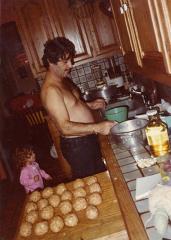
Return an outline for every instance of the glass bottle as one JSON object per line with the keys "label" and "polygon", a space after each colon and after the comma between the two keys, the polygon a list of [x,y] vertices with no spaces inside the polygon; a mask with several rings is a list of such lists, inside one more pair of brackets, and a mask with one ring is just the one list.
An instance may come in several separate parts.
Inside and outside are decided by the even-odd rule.
{"label": "glass bottle", "polygon": [[147,115],[149,119],[148,123],[145,129],[146,134],[147,138],[148,144],[150,148],[151,153],[153,157],[158,157],[163,156],[168,153],[170,149],[169,142],[168,132],[166,123],[165,123],[161,120],[157,110],[155,109],[151,110],[149,110],[147,111]]}

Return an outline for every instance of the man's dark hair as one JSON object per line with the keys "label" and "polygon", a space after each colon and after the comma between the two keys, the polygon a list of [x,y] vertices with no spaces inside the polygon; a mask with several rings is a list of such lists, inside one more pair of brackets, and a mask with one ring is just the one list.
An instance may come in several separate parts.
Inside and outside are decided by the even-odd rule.
{"label": "man's dark hair", "polygon": [[[75,47],[73,43],[71,41],[64,37],[57,37],[52,40],[48,40],[45,44],[44,54],[42,58],[43,63],[46,68],[48,69],[50,63],[56,64],[59,60],[60,59],[67,59],[71,58],[73,61],[73,59],[75,56]],[[68,55],[67,57],[65,56]]]}

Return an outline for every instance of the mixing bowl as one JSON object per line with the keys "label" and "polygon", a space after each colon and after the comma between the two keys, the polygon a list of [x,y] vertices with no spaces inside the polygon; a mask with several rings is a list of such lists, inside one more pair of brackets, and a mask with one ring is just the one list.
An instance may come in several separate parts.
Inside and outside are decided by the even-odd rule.
{"label": "mixing bowl", "polygon": [[137,148],[139,144],[144,145],[144,144],[146,137],[145,130],[145,126],[146,126],[148,121],[144,119],[134,119],[132,120],[128,120],[124,122],[120,123],[119,123],[113,127],[112,127],[111,131],[111,135],[113,139],[116,143],[117,144],[121,145],[128,149],[135,148]]}
{"label": "mixing bowl", "polygon": [[126,121],[128,117],[128,106],[119,106],[117,107],[111,108],[107,110],[106,110],[104,114],[106,119],[109,120],[120,122]]}

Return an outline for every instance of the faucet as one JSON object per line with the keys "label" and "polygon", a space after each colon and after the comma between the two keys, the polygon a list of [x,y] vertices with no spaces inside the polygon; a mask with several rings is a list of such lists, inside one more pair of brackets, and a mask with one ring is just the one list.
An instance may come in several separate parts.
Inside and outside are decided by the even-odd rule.
{"label": "faucet", "polygon": [[139,89],[137,85],[130,87],[129,90],[131,96],[136,95],[142,96],[141,97],[146,108],[147,106],[147,108],[150,107],[151,103],[150,105],[150,100],[148,96],[145,92],[145,90],[144,86],[141,86]]}

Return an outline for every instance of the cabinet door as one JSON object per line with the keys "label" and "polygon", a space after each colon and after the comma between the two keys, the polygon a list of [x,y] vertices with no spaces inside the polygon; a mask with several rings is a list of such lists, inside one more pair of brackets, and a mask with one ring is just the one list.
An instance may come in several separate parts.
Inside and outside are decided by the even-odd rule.
{"label": "cabinet door", "polygon": [[161,0],[159,1],[154,1],[154,5],[156,10],[160,32],[162,45],[162,53],[163,53],[166,70],[167,74],[171,74],[171,0]]}
{"label": "cabinet door", "polygon": [[121,7],[123,3],[122,0],[111,0],[111,4],[113,13],[116,20],[117,25],[119,34],[119,36],[122,48],[122,51],[124,55],[125,60],[128,64],[131,63],[131,67],[134,68],[136,68],[139,64],[141,67],[142,63],[141,62],[139,50],[137,42],[135,38],[135,34],[131,34],[130,25],[128,17],[124,12],[122,8]]}
{"label": "cabinet door", "polygon": [[91,47],[88,39],[88,35],[84,24],[80,19],[76,18],[72,10],[69,6],[69,4],[68,0],[57,1],[53,0],[48,0],[46,1],[48,10],[48,14],[54,23],[53,26],[53,30],[55,34],[55,36],[64,36],[73,42],[76,48],[76,55],[75,62],[76,62],[87,59],[93,57],[92,52],[92,47]]}
{"label": "cabinet door", "polygon": [[107,53],[112,54],[116,51],[121,51],[121,47],[119,41],[118,34],[118,30],[116,24],[115,19],[111,17],[104,14],[100,9],[99,5],[100,1],[96,0],[95,2],[94,0],[94,10],[92,15],[90,19],[84,20],[88,21],[86,25],[89,29],[91,38],[92,46],[93,44],[94,54],[95,56],[104,55]]}
{"label": "cabinet door", "polygon": [[18,26],[23,43],[24,46],[28,56],[31,67],[32,70],[35,76],[40,73],[44,71],[45,71],[41,60],[43,55],[44,43],[49,39],[53,38],[55,36],[54,35],[51,22],[47,14],[47,11],[44,2],[44,0],[23,0],[19,1],[16,1],[16,6],[18,18]]}
{"label": "cabinet door", "polygon": [[165,68],[163,56],[162,52],[161,37],[159,29],[159,27],[157,19],[157,14],[154,2],[156,2],[153,0],[124,0],[128,7],[128,11],[126,11],[127,16],[129,13],[132,21],[132,34],[135,34],[139,48],[140,52],[140,56],[142,60],[142,67],[150,69],[154,71],[162,72],[164,73],[165,72]]}

